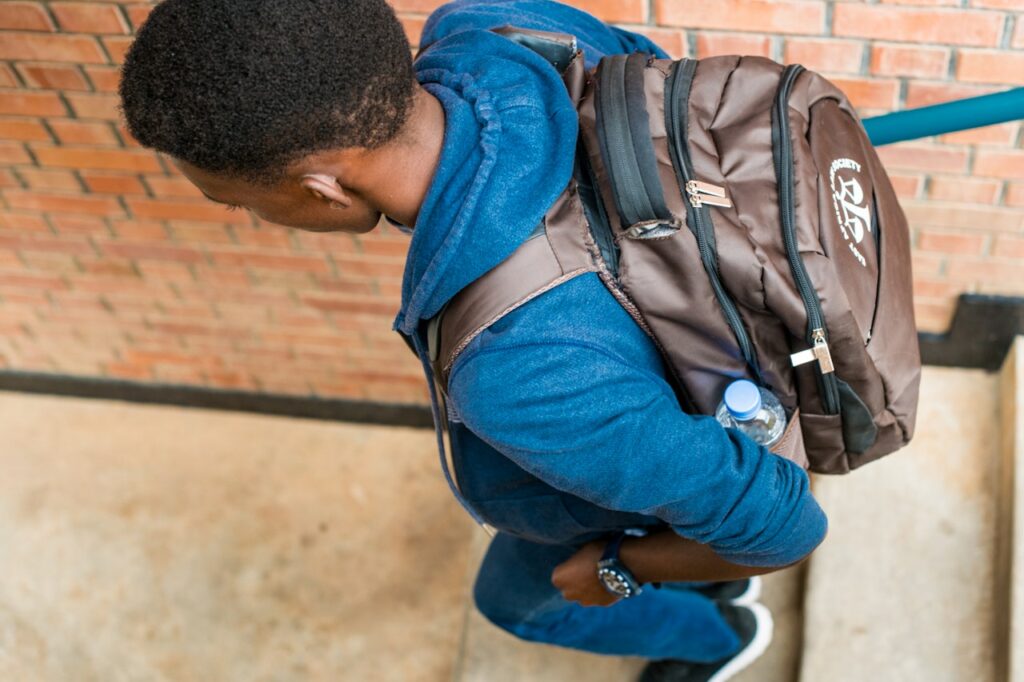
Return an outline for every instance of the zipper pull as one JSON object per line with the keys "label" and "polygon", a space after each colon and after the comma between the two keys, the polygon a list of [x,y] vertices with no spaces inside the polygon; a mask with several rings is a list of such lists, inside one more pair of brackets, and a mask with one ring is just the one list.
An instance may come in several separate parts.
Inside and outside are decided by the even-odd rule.
{"label": "zipper pull", "polygon": [[795,367],[815,361],[819,363],[822,374],[827,374],[835,371],[834,365],[829,347],[825,337],[824,329],[820,328],[813,330],[812,335],[814,343],[812,348],[791,355],[791,364]]}
{"label": "zipper pull", "polygon": [[732,202],[726,195],[724,188],[709,183],[693,180],[686,182],[686,191],[689,196],[689,201],[694,207],[698,208],[705,204],[719,207],[728,208],[732,208]]}

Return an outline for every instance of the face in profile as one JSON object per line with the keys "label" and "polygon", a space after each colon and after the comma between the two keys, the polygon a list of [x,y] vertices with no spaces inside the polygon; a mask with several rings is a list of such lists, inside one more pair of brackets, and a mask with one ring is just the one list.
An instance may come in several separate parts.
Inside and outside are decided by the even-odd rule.
{"label": "face in profile", "polygon": [[215,202],[247,210],[264,221],[303,230],[317,232],[332,232],[365,233],[370,231],[378,224],[381,214],[357,193],[338,187],[332,177],[286,175],[278,182],[269,186],[260,185],[238,178],[206,171],[179,159],[174,159],[175,165],[207,198]]}

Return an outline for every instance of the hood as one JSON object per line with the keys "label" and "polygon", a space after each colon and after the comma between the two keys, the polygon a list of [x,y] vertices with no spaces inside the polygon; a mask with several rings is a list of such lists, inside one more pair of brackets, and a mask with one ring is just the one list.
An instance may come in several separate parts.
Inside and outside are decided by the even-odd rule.
{"label": "hood", "polygon": [[445,111],[445,137],[437,169],[415,224],[403,279],[402,306],[394,327],[410,335],[422,319],[432,318],[454,294],[509,256],[528,236],[570,180],[578,126],[577,115],[560,78],[553,67],[537,54],[487,30],[465,30],[433,43],[416,61],[417,76],[422,86],[439,100]]}

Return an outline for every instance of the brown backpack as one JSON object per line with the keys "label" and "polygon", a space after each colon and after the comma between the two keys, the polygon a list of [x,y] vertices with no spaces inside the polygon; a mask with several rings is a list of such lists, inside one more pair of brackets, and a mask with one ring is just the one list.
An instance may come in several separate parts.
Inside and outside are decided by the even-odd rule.
{"label": "brown backpack", "polygon": [[889,180],[850,103],[830,81],[797,65],[783,66],[764,58],[735,56],[673,61],[637,54],[608,56],[589,74],[572,37],[508,28],[498,31],[540,53],[559,69],[581,118],[576,174],[533,235],[502,263],[461,291],[427,327],[431,359],[442,395],[454,360],[476,335],[523,303],[584,272],[598,272],[605,285],[661,350],[683,409],[692,414],[712,414],[731,380],[748,377],[780,398],[790,419],[785,437],[773,450],[819,473],[843,473],[905,446],[913,435],[921,367],[913,308],[909,229]]}

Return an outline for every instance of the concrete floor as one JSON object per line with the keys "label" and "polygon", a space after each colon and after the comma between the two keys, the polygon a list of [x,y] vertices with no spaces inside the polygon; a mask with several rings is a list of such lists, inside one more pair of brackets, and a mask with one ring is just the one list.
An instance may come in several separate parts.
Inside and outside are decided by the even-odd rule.
{"label": "concrete floor", "polygon": [[471,524],[449,494],[437,467],[431,432],[74,399],[0,393],[0,680],[7,682],[279,682],[328,680],[426,682],[451,679],[463,632]]}

